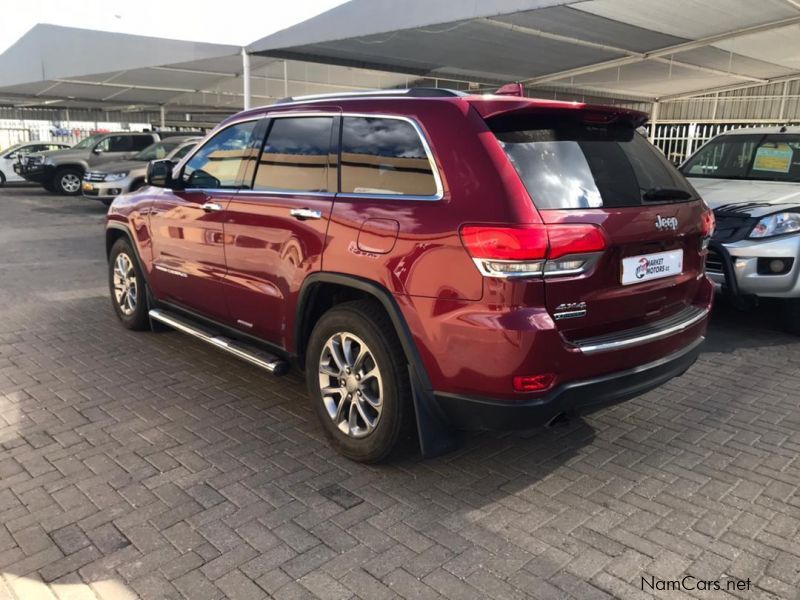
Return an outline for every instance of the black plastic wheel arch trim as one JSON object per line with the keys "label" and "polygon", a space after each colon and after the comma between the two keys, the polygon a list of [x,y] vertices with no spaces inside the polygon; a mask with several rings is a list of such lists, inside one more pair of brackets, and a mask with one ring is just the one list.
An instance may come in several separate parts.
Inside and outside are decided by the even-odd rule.
{"label": "black plastic wheel arch trim", "polygon": [[392,294],[383,287],[369,280],[346,274],[327,272],[318,272],[308,276],[304,282],[300,292],[295,322],[295,344],[294,352],[300,362],[305,351],[304,340],[308,331],[307,316],[316,284],[327,283],[349,287],[367,293],[380,302],[391,320],[403,348],[408,363],[413,402],[421,453],[424,458],[431,458],[450,451],[456,446],[455,431],[448,424],[435,399],[429,377],[423,364],[410,330]]}

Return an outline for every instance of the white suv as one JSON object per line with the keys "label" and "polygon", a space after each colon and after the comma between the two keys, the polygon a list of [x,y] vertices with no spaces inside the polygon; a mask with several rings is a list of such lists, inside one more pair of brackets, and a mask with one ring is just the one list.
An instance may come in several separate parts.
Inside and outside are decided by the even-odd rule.
{"label": "white suv", "polygon": [[14,145],[0,152],[0,187],[7,182],[21,182],[25,180],[15,172],[13,166],[21,157],[31,153],[53,150],[58,150],[70,147],[69,144],[53,142],[34,141],[36,142],[26,142]]}

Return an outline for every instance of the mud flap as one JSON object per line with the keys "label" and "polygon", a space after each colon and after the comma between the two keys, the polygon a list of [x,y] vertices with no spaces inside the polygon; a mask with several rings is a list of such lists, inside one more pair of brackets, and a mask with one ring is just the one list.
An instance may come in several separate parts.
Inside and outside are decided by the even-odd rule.
{"label": "mud flap", "polygon": [[458,438],[456,432],[447,422],[439,411],[432,394],[429,390],[425,390],[421,384],[413,366],[409,363],[409,374],[412,392],[420,449],[423,458],[433,458],[447,453],[455,449],[458,444]]}

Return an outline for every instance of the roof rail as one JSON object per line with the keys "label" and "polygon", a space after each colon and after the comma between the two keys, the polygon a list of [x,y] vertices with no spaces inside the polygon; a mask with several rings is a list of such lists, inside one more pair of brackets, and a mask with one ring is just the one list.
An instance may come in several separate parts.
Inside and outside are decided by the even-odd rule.
{"label": "roof rail", "polygon": [[446,97],[467,96],[466,92],[444,88],[416,87],[415,88],[399,89],[383,89],[348,92],[319,94],[289,97],[278,100],[275,104],[283,104],[297,102],[309,102],[319,100],[345,99],[369,97]]}

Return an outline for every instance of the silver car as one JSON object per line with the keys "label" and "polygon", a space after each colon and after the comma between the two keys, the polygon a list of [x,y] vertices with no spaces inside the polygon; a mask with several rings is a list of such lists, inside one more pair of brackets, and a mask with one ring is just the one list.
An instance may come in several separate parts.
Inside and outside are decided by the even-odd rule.
{"label": "silver car", "polygon": [[83,196],[101,201],[108,206],[118,195],[135,190],[144,185],[147,166],[151,160],[169,159],[177,161],[187,154],[202,138],[195,136],[174,136],[152,144],[142,150],[129,160],[113,162],[87,172],[83,175],[82,190]]}
{"label": "silver car", "polygon": [[760,297],[783,298],[785,328],[800,334],[800,212],[800,127],[765,127],[737,129],[717,136],[704,145],[681,166],[681,170],[715,213],[716,229],[707,260],[707,273],[725,293],[729,293],[738,304],[750,303]]}

